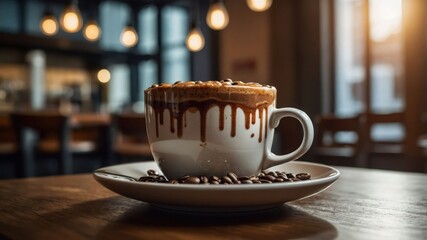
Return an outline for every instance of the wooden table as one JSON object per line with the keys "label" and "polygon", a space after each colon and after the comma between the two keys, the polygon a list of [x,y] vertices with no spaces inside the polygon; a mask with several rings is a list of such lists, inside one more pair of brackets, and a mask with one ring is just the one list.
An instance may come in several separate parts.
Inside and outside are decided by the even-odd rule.
{"label": "wooden table", "polygon": [[331,187],[325,191],[309,198],[285,204],[281,207],[263,212],[255,213],[220,215],[200,215],[182,214],[160,210],[148,204],[117,195],[102,187],[89,174],[61,176],[0,181],[0,238],[25,239],[60,239],[83,238],[120,239],[136,238],[147,239],[286,239],[290,238],[343,239],[425,239],[427,235],[427,174],[420,174],[349,168],[341,167],[341,178]]}

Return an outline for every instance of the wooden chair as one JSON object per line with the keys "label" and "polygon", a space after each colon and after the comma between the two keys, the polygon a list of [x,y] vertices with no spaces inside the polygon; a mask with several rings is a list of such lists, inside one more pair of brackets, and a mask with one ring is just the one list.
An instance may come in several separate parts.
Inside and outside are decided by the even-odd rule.
{"label": "wooden chair", "polygon": [[130,161],[142,161],[149,160],[153,159],[147,136],[145,120],[145,115],[136,113],[121,113],[113,116],[114,138],[113,148],[115,157],[119,162]]}
{"label": "wooden chair", "polygon": [[16,136],[9,114],[1,114],[0,117],[0,164],[4,166],[1,170],[6,171],[9,169],[5,166],[8,164],[12,166],[14,170],[7,172],[0,172],[0,178],[6,178],[15,177],[18,166],[17,167],[18,148],[17,136]]}
{"label": "wooden chair", "polygon": [[[372,167],[390,169],[398,169],[402,170],[404,166],[404,159],[406,151],[405,147],[406,135],[405,121],[403,112],[396,112],[398,113],[376,114],[371,113],[366,115],[366,131],[364,135],[366,137],[365,142],[366,156],[368,163],[368,167]],[[403,130],[402,136],[398,136],[398,138],[393,138],[379,139],[374,136],[375,127],[385,126],[392,124],[397,126]]]}
{"label": "wooden chair", "polygon": [[360,159],[362,129],[363,125],[361,116],[347,117],[340,117],[333,115],[320,115],[315,118],[315,130],[316,132],[315,136],[314,153],[318,162],[334,165],[349,166],[356,166],[360,167],[363,165]]}
{"label": "wooden chair", "polygon": [[[71,136],[70,121],[70,116],[55,112],[29,111],[27,112],[16,112],[11,115],[18,138],[20,158],[18,176],[22,177],[33,176],[35,171],[34,164],[34,159],[47,158],[54,158],[57,162],[58,174],[69,174],[73,172],[73,167],[72,160],[73,154],[91,153],[95,151],[96,147],[92,144],[85,141],[73,141]],[[36,133],[36,140],[31,139],[31,135],[27,134],[29,129]]]}

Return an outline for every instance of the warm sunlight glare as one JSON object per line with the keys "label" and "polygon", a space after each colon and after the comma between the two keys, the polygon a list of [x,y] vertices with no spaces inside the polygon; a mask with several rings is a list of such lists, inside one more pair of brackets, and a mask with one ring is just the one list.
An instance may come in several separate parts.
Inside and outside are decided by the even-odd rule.
{"label": "warm sunlight glare", "polygon": [[370,18],[371,34],[371,38],[373,41],[380,42],[384,41],[392,35],[400,32],[402,27],[402,0],[370,0]]}

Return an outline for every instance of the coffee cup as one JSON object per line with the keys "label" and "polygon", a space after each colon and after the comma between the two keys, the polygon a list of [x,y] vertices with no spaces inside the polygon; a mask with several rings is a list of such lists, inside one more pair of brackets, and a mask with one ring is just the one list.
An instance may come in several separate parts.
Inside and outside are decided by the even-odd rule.
{"label": "coffee cup", "polygon": [[[295,108],[276,108],[276,88],[255,83],[245,83],[240,81],[223,80],[217,81],[177,82],[173,84],[167,84],[155,85],[145,90],[145,110],[147,131],[151,149],[154,159],[163,173],[169,180],[176,179],[186,175],[197,176],[223,176],[232,171],[239,176],[246,176],[257,175],[261,170],[297,159],[307,152],[312,143],[314,133],[311,119],[302,111]],[[301,123],[303,131],[303,138],[299,147],[292,152],[284,155],[277,155],[271,152],[273,141],[274,131],[283,117],[290,117],[295,118]]]}

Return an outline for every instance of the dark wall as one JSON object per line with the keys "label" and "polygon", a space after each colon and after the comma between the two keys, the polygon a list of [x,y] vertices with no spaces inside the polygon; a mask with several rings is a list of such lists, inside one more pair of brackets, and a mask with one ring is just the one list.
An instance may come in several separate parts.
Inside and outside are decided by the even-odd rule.
{"label": "dark wall", "polygon": [[[306,112],[313,121],[315,116],[321,112],[321,78],[320,45],[320,1],[304,0],[291,0],[287,1],[275,1],[271,11],[271,74],[271,82],[278,90],[277,107],[296,107]],[[289,152],[299,146],[302,136],[302,131],[300,125],[296,120],[291,119],[287,119],[281,122],[279,131],[281,131],[283,137],[281,140],[284,151]],[[302,158],[310,158],[310,154]]]}

